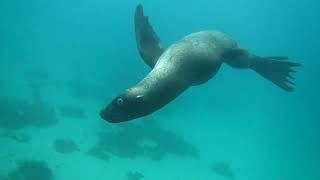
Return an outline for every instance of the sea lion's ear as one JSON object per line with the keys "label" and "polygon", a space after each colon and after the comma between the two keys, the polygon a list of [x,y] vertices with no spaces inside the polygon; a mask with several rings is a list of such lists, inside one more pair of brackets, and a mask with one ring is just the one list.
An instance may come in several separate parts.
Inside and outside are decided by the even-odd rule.
{"label": "sea lion's ear", "polygon": [[150,24],[147,16],[144,16],[143,8],[141,4],[139,4],[136,8],[134,20],[135,24],[135,30],[137,46],[140,54],[143,59],[147,65],[153,68],[157,61],[159,57],[160,57],[164,50],[161,46],[159,37],[157,35]]}

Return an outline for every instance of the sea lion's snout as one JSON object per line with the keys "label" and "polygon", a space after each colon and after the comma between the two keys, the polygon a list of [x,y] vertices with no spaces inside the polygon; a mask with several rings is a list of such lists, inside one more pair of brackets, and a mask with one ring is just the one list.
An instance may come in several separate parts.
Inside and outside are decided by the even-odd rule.
{"label": "sea lion's snout", "polygon": [[118,123],[127,121],[135,119],[143,116],[150,113],[149,109],[148,109],[144,103],[144,96],[142,95],[136,95],[132,93],[129,93],[129,91],[126,91],[126,92],[117,97],[111,102],[103,109],[100,112],[100,117],[105,120],[111,123]]}
{"label": "sea lion's snout", "polygon": [[107,112],[106,114],[105,109],[102,109],[100,112],[100,117],[103,119],[108,121],[109,118],[108,117]]}
{"label": "sea lion's snout", "polygon": [[124,114],[116,111],[120,111],[114,108],[116,107],[113,107],[112,103],[110,104],[105,108],[100,111],[100,117],[105,120],[111,123],[119,123],[124,121],[128,121],[122,117],[122,114]]}

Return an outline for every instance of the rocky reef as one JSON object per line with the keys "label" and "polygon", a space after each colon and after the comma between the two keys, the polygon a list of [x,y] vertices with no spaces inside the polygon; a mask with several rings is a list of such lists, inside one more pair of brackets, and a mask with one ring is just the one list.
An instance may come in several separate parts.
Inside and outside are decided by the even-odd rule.
{"label": "rocky reef", "polygon": [[28,160],[26,161],[21,161],[18,163],[18,167],[7,175],[7,177],[3,177],[4,179],[5,180],[52,180],[54,179],[53,174],[51,170],[44,161],[38,161]]}
{"label": "rocky reef", "polygon": [[47,127],[53,125],[55,125],[58,121],[57,117],[56,117],[54,109],[46,103],[30,103],[26,101],[20,100],[13,100],[5,98],[1,98],[0,101],[0,127],[11,129],[19,129],[24,128],[29,126],[38,127]]}
{"label": "rocky reef", "polygon": [[144,178],[144,175],[142,173],[138,172],[134,171],[136,172],[128,172],[126,175],[126,180],[140,180]]}
{"label": "rocky reef", "polygon": [[116,128],[112,130],[106,132],[102,132],[98,134],[98,140],[96,144],[88,153],[100,159],[109,160],[111,156],[116,156],[122,158],[128,158],[132,159],[140,156],[146,156],[154,160],[159,160],[163,159],[167,155],[174,155],[182,157],[190,156],[191,157],[197,157],[197,150],[194,146],[183,139],[183,138],[172,132],[163,128],[150,117],[140,123],[123,124]]}
{"label": "rocky reef", "polygon": [[66,154],[74,152],[79,150],[78,146],[73,140],[69,139],[56,139],[53,144],[54,149],[56,152]]}
{"label": "rocky reef", "polygon": [[234,171],[229,163],[223,162],[215,162],[217,163],[213,163],[210,167],[211,170],[215,173],[219,175],[232,180],[235,179],[235,175]]}
{"label": "rocky reef", "polygon": [[0,127],[11,129],[19,129],[24,128],[29,126],[38,127],[46,127],[54,125],[58,122],[54,109],[51,105],[44,101],[44,99],[42,96],[42,85],[36,82],[29,82],[28,86],[30,90],[29,96],[32,97],[27,100],[17,99],[5,97],[0,98]]}

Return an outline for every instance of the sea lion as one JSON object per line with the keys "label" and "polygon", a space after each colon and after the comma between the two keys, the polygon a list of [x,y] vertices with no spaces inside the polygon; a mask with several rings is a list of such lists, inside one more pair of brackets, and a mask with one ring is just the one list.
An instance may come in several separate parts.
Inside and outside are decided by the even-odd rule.
{"label": "sea lion", "polygon": [[223,62],[235,68],[247,69],[251,69],[272,82],[279,87],[286,91],[293,91],[293,76],[290,74],[294,72],[293,68],[301,64],[288,61],[287,57],[278,56],[268,57],[261,57],[239,47],[237,42],[222,32],[214,31],[202,31],[191,34],[174,43],[166,49],[162,48],[158,37],[149,22],[147,16],[144,16],[143,7],[139,4],[136,8],[134,19],[137,46],[140,54],[145,63],[152,68],[151,72],[141,81],[118,96],[100,112],[100,116],[109,122],[116,123],[132,120],[152,113],[161,108],[181,94],[184,91],[190,87],[205,83],[215,75]]}

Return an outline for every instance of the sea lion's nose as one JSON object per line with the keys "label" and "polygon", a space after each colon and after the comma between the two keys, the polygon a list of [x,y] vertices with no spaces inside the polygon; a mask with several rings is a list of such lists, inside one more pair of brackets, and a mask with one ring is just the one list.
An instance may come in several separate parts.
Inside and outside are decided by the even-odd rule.
{"label": "sea lion's nose", "polygon": [[100,117],[110,123],[118,123],[122,121],[117,120],[117,115],[116,117],[114,113],[113,115],[114,111],[112,114],[112,111],[110,111],[110,108],[105,108],[104,110],[103,108],[100,112]]}
{"label": "sea lion's nose", "polygon": [[108,116],[105,110],[106,109],[102,109],[100,112],[100,117],[103,119],[108,121]]}

